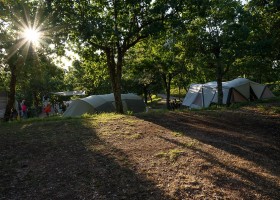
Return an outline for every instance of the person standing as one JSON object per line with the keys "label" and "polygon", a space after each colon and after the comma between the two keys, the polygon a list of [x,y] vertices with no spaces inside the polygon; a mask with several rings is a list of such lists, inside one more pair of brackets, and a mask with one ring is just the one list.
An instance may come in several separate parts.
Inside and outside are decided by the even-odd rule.
{"label": "person standing", "polygon": [[44,109],[47,117],[48,117],[50,112],[51,112],[51,104],[48,102],[46,107]]}
{"label": "person standing", "polygon": [[22,116],[25,120],[27,117],[27,107],[24,99],[21,104]]}

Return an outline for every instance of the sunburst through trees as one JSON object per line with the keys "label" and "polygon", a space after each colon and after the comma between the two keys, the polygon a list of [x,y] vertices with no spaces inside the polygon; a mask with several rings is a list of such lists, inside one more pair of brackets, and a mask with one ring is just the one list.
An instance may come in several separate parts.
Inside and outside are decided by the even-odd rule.
{"label": "sunburst through trees", "polygon": [[14,14],[17,12],[14,12],[13,21],[14,31],[16,31],[15,36],[16,34],[16,41],[14,45],[10,48],[8,54],[8,58],[9,58],[15,54],[18,50],[23,49],[22,53],[24,57],[26,57],[30,48],[32,48],[33,53],[36,49],[42,48],[41,47],[46,44],[46,40],[49,38],[48,36],[51,30],[47,28],[48,19],[47,17],[43,19],[42,18],[43,13],[41,9],[39,7],[37,8],[35,13],[34,14],[29,10],[25,7],[23,5],[23,11],[25,12],[18,14]]}

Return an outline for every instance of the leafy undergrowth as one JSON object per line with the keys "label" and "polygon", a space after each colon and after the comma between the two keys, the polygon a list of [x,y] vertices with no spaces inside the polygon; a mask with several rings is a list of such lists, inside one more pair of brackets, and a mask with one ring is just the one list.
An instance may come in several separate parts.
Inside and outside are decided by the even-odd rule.
{"label": "leafy undergrowth", "polygon": [[164,112],[155,112],[132,116],[106,114],[63,119],[59,118],[44,120],[32,120],[13,123],[0,124],[0,199],[279,199],[280,193],[280,114],[271,110],[279,109],[279,104],[262,104],[262,106],[244,106],[238,109]]}

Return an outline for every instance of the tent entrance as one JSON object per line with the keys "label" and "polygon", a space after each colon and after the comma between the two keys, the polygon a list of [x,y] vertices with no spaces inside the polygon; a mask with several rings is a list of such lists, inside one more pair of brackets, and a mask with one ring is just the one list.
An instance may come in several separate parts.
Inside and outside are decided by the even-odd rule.
{"label": "tent entrance", "polygon": [[250,101],[254,101],[258,99],[258,98],[254,91],[252,87],[250,87]]}
{"label": "tent entrance", "polygon": [[236,90],[237,89],[232,88],[231,91],[230,99],[230,103],[235,103],[244,102],[248,101],[248,99],[244,97],[241,93]]}

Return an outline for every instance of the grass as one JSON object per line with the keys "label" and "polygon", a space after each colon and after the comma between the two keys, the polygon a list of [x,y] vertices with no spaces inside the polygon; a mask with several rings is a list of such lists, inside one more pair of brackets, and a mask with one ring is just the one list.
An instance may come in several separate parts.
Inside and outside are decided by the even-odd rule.
{"label": "grass", "polygon": [[160,151],[160,152],[156,154],[156,157],[166,158],[171,161],[176,161],[179,157],[179,156],[184,154],[185,151],[180,149],[178,149],[174,148],[176,149],[171,149],[167,151]]}

